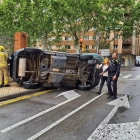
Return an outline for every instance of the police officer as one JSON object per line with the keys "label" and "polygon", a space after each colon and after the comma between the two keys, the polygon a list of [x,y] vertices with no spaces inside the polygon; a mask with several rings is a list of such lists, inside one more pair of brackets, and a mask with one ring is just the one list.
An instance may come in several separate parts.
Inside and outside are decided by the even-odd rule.
{"label": "police officer", "polygon": [[5,87],[11,86],[8,84],[9,80],[8,71],[8,67],[7,63],[8,55],[5,51],[5,48],[2,46],[0,46],[0,88],[3,87],[3,83]]}
{"label": "police officer", "polygon": [[[117,60],[117,56],[116,53],[113,53],[112,56],[111,64],[110,65],[105,71],[100,74],[101,75],[103,75],[103,73],[108,71],[107,85],[109,94],[108,98],[115,99],[117,98],[117,82],[120,72],[120,64],[118,58]],[[113,86],[113,90],[112,90],[111,83],[111,81],[113,85],[112,86]]]}

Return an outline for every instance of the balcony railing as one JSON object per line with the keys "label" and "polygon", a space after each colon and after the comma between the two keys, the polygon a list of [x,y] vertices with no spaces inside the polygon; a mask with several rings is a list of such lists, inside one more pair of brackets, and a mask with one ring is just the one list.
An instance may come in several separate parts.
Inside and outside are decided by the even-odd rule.
{"label": "balcony railing", "polygon": [[125,45],[123,44],[128,45],[132,45],[132,38],[126,38],[128,39],[123,39],[123,40],[122,44]]}
{"label": "balcony railing", "polygon": [[130,49],[122,49],[122,54],[132,54],[132,48],[128,48]]}
{"label": "balcony railing", "polygon": [[113,49],[113,53],[118,53],[118,49]]}

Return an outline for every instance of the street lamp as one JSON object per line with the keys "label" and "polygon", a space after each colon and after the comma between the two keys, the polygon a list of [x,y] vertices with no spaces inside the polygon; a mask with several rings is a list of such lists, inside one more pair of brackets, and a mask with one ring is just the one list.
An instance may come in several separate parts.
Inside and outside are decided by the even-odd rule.
{"label": "street lamp", "polygon": [[99,53],[99,49],[100,41],[100,35],[101,33],[97,31],[97,28],[93,28],[94,33],[96,30],[97,32],[97,42],[96,49],[96,53]]}
{"label": "street lamp", "polygon": [[97,33],[97,42],[96,49],[96,53],[99,53],[99,49],[100,37],[99,33]]}

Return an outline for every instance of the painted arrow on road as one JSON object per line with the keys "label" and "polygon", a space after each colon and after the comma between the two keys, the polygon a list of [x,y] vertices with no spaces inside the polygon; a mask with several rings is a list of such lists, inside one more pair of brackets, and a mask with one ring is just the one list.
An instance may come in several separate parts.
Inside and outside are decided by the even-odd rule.
{"label": "painted arrow on road", "polygon": [[17,127],[29,122],[30,121],[31,121],[37,118],[38,117],[39,117],[57,108],[75,99],[81,96],[82,95],[80,95],[73,90],[68,91],[64,92],[63,92],[54,98],[64,95],[63,96],[67,98],[67,100],[54,106],[39,113],[26,119],[21,121],[6,128],[0,131],[1,133],[5,133],[13,129],[17,128]]}
{"label": "painted arrow on road", "polygon": [[78,94],[73,90],[69,91],[63,92],[62,93],[56,96],[56,97],[63,96],[69,100],[71,100],[79,97],[81,95]]}
{"label": "painted arrow on road", "polygon": [[[130,108],[130,107],[127,95],[126,95],[122,97],[113,101],[108,103],[110,105],[115,105],[115,106],[112,110],[108,115],[95,130],[90,136],[87,140],[111,140],[116,139],[116,135],[117,137],[115,130],[113,130],[112,125],[108,125],[108,123],[115,114],[117,111],[119,107],[123,107]],[[122,124],[121,127],[118,124],[116,126],[118,125],[119,126],[114,128],[116,128],[117,131],[117,128],[121,130],[119,131],[123,131],[120,128],[124,126]],[[135,124],[135,128],[137,128],[137,125]],[[117,133],[119,137],[121,136],[119,135],[121,134]],[[112,133],[109,131],[113,131]],[[130,127],[129,124],[128,127]],[[130,124],[133,125],[134,125],[134,124]],[[140,123],[139,121],[138,123]],[[127,140],[126,138],[125,140]]]}

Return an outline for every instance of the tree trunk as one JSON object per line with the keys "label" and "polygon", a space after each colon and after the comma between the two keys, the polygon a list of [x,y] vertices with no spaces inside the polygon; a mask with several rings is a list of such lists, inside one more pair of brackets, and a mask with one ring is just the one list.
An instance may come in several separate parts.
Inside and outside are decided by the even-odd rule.
{"label": "tree trunk", "polygon": [[74,43],[76,51],[76,54],[79,54],[81,52],[81,48],[79,46],[79,39],[76,33],[75,31],[74,36],[74,40],[75,38]]}

